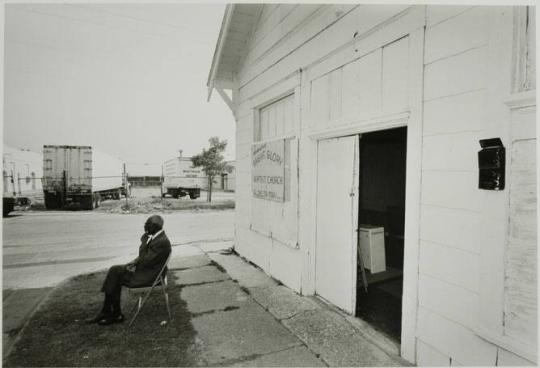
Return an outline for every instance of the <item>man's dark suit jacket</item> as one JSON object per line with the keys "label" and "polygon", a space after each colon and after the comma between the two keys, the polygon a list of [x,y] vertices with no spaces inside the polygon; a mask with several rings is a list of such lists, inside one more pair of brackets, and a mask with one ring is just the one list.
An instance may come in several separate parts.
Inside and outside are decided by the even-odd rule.
{"label": "man's dark suit jacket", "polygon": [[145,233],[141,238],[141,244],[139,248],[139,256],[131,263],[135,265],[136,269],[134,273],[129,273],[125,283],[126,286],[134,287],[147,286],[151,285],[161,270],[171,252],[171,244],[164,231],[146,244],[149,236]]}

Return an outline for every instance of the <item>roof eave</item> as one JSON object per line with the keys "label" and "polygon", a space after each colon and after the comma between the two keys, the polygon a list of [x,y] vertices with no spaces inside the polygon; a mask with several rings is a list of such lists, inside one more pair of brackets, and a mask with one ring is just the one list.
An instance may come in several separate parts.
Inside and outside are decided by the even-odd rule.
{"label": "roof eave", "polygon": [[210,71],[207,82],[208,92],[208,100],[210,100],[211,94],[214,87],[216,78],[223,49],[228,33],[231,20],[234,10],[235,4],[227,4],[225,10],[225,11],[216,46],[214,53]]}

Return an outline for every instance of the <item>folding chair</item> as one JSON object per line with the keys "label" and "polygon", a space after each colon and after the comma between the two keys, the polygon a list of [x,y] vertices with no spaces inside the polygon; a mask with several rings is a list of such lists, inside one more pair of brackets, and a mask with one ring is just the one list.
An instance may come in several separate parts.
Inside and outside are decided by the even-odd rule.
{"label": "folding chair", "polygon": [[138,300],[133,310],[134,310],[136,306],[137,310],[128,325],[131,326],[139,314],[142,308],[156,286],[160,286],[163,293],[168,314],[170,322],[172,319],[171,310],[170,310],[168,293],[167,290],[167,276],[168,275],[164,274],[170,259],[171,255],[170,254],[164,265],[155,279],[152,285],[148,287],[127,287],[129,293],[138,295]]}

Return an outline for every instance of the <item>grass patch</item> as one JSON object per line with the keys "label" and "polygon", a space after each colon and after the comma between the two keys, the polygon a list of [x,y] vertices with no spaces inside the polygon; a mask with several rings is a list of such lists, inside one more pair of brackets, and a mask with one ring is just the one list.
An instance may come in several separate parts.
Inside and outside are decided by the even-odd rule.
{"label": "grass patch", "polygon": [[[4,358],[4,366],[76,366],[196,366],[197,346],[194,329],[190,322],[192,317],[186,308],[186,304],[180,297],[179,287],[173,282],[174,275],[170,274],[169,293],[173,321],[164,325],[160,323],[168,318],[162,294],[158,289],[148,300],[134,325],[130,329],[127,322],[102,327],[96,324],[86,325],[84,320],[97,314],[102,305],[103,295],[99,290],[105,276],[104,272],[77,276],[54,291],[48,299],[32,317],[9,355]],[[123,312],[128,320],[132,315],[132,310],[137,298],[124,291],[122,297]]]}

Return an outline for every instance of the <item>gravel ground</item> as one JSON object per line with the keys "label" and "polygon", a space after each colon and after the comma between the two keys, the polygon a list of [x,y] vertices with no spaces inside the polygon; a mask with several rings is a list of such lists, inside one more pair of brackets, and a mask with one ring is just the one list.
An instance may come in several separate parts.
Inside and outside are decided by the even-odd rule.
{"label": "gravel ground", "polygon": [[[125,198],[118,200],[106,200],[102,201],[100,207],[93,211],[97,212],[125,214],[136,213],[148,213],[161,212],[168,213],[181,210],[205,210],[209,209],[213,210],[230,209],[235,209],[235,192],[216,191],[212,193],[212,203],[207,202],[207,191],[201,191],[201,196],[193,200],[187,196],[177,199],[168,197],[162,199],[159,185],[154,187],[135,187],[131,188],[131,195],[127,202]],[[38,211],[45,210],[43,196],[41,192],[37,194],[30,196],[31,201],[31,205],[27,206],[16,206],[15,210],[20,211],[28,211],[26,210]]]}

